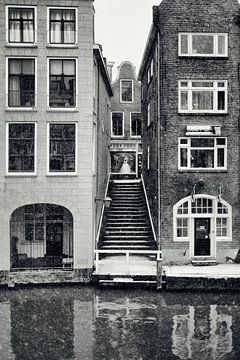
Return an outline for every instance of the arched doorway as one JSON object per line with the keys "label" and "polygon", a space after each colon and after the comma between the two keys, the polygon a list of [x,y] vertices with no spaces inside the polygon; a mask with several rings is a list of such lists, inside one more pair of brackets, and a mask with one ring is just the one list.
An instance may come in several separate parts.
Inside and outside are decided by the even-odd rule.
{"label": "arched doorway", "polygon": [[16,209],[12,214],[10,220],[11,257],[11,269],[37,268],[61,268],[67,265],[71,269],[73,261],[73,217],[70,211],[64,207],[53,204],[38,203],[23,206]]}
{"label": "arched doorway", "polygon": [[196,257],[216,257],[216,245],[218,241],[232,241],[232,207],[224,200],[214,196],[202,194],[194,195],[194,199],[190,196],[182,199],[173,207],[173,219],[174,241],[179,242],[189,242],[190,256],[191,258]]}

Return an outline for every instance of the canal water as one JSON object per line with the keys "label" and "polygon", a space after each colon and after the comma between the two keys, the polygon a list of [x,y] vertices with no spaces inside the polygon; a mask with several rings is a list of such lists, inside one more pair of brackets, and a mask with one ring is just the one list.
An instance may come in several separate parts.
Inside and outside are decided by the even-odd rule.
{"label": "canal water", "polygon": [[32,289],[0,290],[0,360],[31,360],[35,359],[48,360],[63,360],[67,359],[94,360],[98,359],[107,360],[153,360],[157,359],[168,360],[180,359],[205,360],[220,359],[229,360],[240,360],[240,293],[179,293],[167,292],[159,293],[153,290],[105,289],[99,289],[84,287],[42,287]]}

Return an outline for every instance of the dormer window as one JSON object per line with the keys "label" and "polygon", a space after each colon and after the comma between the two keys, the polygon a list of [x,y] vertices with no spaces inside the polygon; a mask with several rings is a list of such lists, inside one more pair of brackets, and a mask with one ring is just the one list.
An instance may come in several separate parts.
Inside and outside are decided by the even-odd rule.
{"label": "dormer window", "polygon": [[194,56],[205,57],[228,57],[228,34],[224,33],[179,33],[179,56],[190,57],[188,56],[196,57]]}

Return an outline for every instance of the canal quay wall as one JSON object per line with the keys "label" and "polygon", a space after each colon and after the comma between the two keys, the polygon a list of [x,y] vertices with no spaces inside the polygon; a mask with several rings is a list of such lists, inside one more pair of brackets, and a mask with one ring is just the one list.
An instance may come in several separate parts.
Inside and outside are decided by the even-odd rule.
{"label": "canal quay wall", "polygon": [[[163,290],[170,291],[172,290],[185,291],[191,290],[196,291],[225,290],[240,291],[240,264],[229,263],[210,266],[193,266],[189,265],[183,266],[163,266]],[[98,285],[101,276],[93,276],[91,271],[87,268],[85,271],[79,270],[68,271],[54,269],[55,270],[37,270],[16,272],[0,271],[0,286],[11,288],[20,285],[26,286],[27,285],[46,285],[73,284]],[[108,273],[108,277],[102,276],[105,280],[109,279],[109,285],[116,287],[124,286],[129,288],[134,287],[147,287],[156,288],[153,280],[157,280],[156,273],[154,274],[137,274],[119,274],[119,276],[112,276]],[[118,279],[122,279],[121,283]],[[116,279],[119,281],[114,281]]]}

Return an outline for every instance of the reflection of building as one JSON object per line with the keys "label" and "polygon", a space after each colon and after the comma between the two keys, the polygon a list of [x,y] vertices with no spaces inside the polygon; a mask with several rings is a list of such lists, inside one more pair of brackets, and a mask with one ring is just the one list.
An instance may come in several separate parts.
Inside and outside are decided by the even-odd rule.
{"label": "reflection of building", "polygon": [[[141,104],[141,87],[135,76],[135,69],[132,63],[125,61],[119,66],[117,79],[112,83],[114,94],[111,105],[111,142],[110,146],[111,156],[111,172],[114,174],[132,174],[132,176],[137,176],[141,174],[142,156],[141,137],[142,133]],[[111,69],[112,63],[107,66]]]}
{"label": "reflection of building", "polygon": [[232,316],[226,313],[223,306],[219,308],[215,305],[211,305],[207,312],[206,307],[194,307],[190,306],[188,314],[173,315],[173,320],[172,347],[173,354],[182,360],[189,359],[197,359],[200,353],[202,358],[211,359],[219,359],[224,357],[224,355],[230,353],[232,350]]}
{"label": "reflection of building", "polygon": [[[1,5],[2,19],[6,13],[5,34],[0,43],[1,79],[6,72],[6,82],[1,81],[0,86],[1,95],[0,106],[1,119],[0,144],[2,156],[0,162],[0,188],[1,242],[0,270],[56,268],[63,270],[77,270],[70,273],[61,272],[62,282],[75,276],[75,280],[88,279],[93,266],[93,254],[96,222],[99,218],[101,204],[93,202],[95,197],[103,197],[108,175],[108,149],[110,130],[110,99],[113,93],[110,80],[100,46],[94,44],[94,9],[92,0],[74,2],[67,0],[61,0],[56,3],[50,0],[47,5],[42,1],[33,3],[16,0],[13,5]],[[43,275],[48,273],[43,271],[39,281],[44,281]],[[19,277],[20,272],[11,276]]]}
{"label": "reflection of building", "polygon": [[239,136],[239,101],[239,81],[236,71],[239,61],[239,24],[234,20],[239,11],[239,3],[234,0],[206,0],[198,2],[187,0],[163,0],[159,6],[153,7],[153,23],[143,57],[139,75],[142,87],[143,141],[143,174],[156,229],[160,229],[161,246],[164,262],[186,263],[191,261],[196,264],[202,262],[209,263],[224,262],[226,256],[234,257],[239,248]]}

